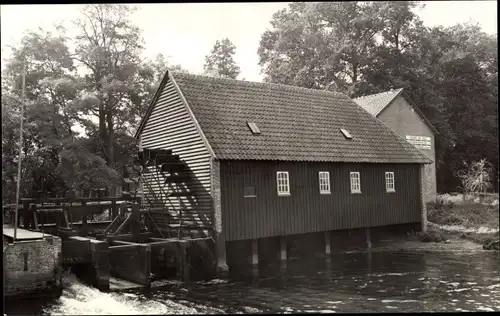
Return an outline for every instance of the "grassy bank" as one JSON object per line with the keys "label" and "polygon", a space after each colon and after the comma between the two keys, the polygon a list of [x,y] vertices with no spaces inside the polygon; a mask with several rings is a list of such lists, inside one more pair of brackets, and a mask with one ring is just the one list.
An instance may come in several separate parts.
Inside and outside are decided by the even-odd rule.
{"label": "grassy bank", "polygon": [[493,241],[499,241],[499,213],[498,194],[494,195],[490,195],[482,199],[470,196],[465,199],[460,195],[452,195],[447,194],[438,196],[436,201],[427,205],[429,226],[428,232],[424,234],[419,234],[419,239],[424,242],[444,242],[453,238],[460,238],[469,240],[484,245],[488,245]]}

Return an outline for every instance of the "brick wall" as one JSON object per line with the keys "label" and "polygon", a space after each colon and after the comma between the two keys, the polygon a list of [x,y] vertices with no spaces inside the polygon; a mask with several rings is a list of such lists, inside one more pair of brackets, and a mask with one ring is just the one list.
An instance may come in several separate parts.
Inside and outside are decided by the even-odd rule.
{"label": "brick wall", "polygon": [[216,159],[212,160],[211,173],[213,203],[214,217],[213,224],[214,222],[215,231],[218,235],[222,233],[222,225],[221,202],[221,197],[220,174],[220,162]]}
{"label": "brick wall", "polygon": [[424,165],[422,165],[419,172],[420,178],[421,206],[421,230],[422,232],[426,232],[427,228],[427,206],[426,202],[429,201],[425,198],[427,197],[425,187],[426,182],[425,175],[426,170]]}
{"label": "brick wall", "polygon": [[61,239],[57,237],[46,237],[46,239],[30,241],[20,241],[20,242],[4,244],[4,275],[5,295],[10,296],[27,295],[41,291],[53,290],[58,292],[61,288],[60,277],[56,272],[61,269]]}
{"label": "brick wall", "polygon": [[425,201],[434,201],[437,190],[436,178],[435,151],[435,138],[432,130],[419,115],[402,96],[398,96],[391,104],[382,111],[377,117],[380,120],[402,137],[404,138],[408,135],[417,136],[426,136],[431,137],[431,150],[421,149],[421,152],[434,161],[433,163],[425,166],[425,181],[424,185]]}
{"label": "brick wall", "polygon": [[217,259],[217,263],[215,267],[215,273],[224,276],[229,270],[226,259],[226,243],[223,232],[222,221],[221,189],[220,178],[220,164],[219,160],[213,159],[211,161],[211,190],[212,198],[213,220],[214,229],[215,251]]}

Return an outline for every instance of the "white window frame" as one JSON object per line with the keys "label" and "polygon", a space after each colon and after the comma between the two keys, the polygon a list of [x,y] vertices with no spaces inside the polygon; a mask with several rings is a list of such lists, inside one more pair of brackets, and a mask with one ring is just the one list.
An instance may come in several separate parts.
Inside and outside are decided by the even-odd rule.
{"label": "white window frame", "polygon": [[395,192],[395,181],[394,172],[385,172],[385,178],[386,192],[388,193]]}
{"label": "white window frame", "polygon": [[330,183],[330,175],[329,171],[319,171],[318,176],[319,174],[319,186],[320,194],[331,194]]}
{"label": "white window frame", "polygon": [[277,171],[277,178],[276,176],[277,182],[277,190],[278,196],[289,196],[290,194],[290,187],[289,172],[287,171]]}
{"label": "white window frame", "polygon": [[[361,187],[360,176],[360,172],[350,172],[350,183],[351,193],[361,193]],[[357,180],[357,184],[355,181],[352,180]]]}

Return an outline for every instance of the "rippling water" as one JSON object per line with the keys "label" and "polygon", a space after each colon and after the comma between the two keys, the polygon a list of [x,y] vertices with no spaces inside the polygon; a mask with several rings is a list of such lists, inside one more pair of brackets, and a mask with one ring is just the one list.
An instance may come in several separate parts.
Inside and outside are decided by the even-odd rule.
{"label": "rippling water", "polygon": [[65,315],[78,314],[190,314],[251,313],[272,312],[281,313],[304,312],[379,312],[500,311],[500,256],[498,252],[477,252],[469,254],[434,253],[375,252],[334,255],[330,261],[316,259],[297,261],[289,261],[287,267],[269,266],[261,269],[259,278],[248,275],[233,275],[227,280],[215,280],[184,285],[175,282],[147,292],[121,293],[104,293],[82,284],[72,276],[65,279],[66,287],[61,298],[50,301],[35,301],[28,303],[7,303],[5,312],[18,315],[35,314]]}

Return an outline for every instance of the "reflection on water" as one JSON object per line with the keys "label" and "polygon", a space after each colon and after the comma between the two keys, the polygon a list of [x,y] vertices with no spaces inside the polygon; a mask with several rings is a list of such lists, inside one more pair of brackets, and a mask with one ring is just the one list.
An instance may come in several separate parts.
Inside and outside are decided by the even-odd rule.
{"label": "reflection on water", "polygon": [[54,301],[25,304],[13,303],[6,305],[7,313],[18,314],[175,314],[251,313],[270,312],[284,313],[299,312],[388,312],[449,311],[500,311],[500,257],[498,252],[480,252],[472,254],[428,253],[391,253],[375,252],[371,254],[364,253],[333,255],[329,261],[313,259],[304,261],[289,261],[285,270],[279,266],[261,267],[260,275],[256,278],[249,273],[231,276],[230,280],[215,280],[184,285],[176,283],[144,293],[103,293],[82,284],[73,278],[66,278],[67,285],[62,297]]}

